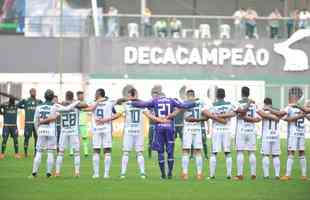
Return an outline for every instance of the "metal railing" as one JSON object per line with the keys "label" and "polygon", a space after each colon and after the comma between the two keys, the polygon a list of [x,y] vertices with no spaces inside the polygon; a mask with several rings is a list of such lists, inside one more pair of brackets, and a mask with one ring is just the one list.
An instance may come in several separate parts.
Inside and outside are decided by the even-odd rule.
{"label": "metal railing", "polygon": [[[98,19],[99,27],[94,27],[93,19],[91,15],[71,16],[69,15],[62,18],[58,16],[37,16],[25,17],[25,27],[24,31],[26,36],[34,36],[59,37],[59,30],[63,30],[64,37],[85,37],[94,35],[94,29],[98,28],[101,37],[139,37],[184,38],[194,38],[199,39],[203,38],[220,39],[227,39],[236,38],[241,39],[246,38],[250,39],[269,38],[286,38],[301,27],[301,22],[287,17],[272,20],[267,17],[258,17],[253,24],[244,19],[239,23],[235,23],[236,18],[229,16],[213,16],[191,15],[154,15],[147,17],[142,15],[132,14],[121,14],[115,15],[99,14]],[[310,20],[303,23],[303,28],[310,28]],[[176,26],[171,26],[173,18],[177,19]],[[63,20],[63,28],[60,27],[60,20]],[[18,18],[12,21],[16,22],[18,27]],[[273,24],[273,29],[270,28]]]}

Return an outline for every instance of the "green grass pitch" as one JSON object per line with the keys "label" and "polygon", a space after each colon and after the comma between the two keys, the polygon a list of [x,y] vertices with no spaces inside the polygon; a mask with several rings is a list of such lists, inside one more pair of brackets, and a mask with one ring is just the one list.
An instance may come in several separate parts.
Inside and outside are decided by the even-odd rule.
{"label": "green grass pitch", "polygon": [[[12,153],[12,142],[9,143],[7,157],[0,161],[0,199],[3,200],[48,200],[81,199],[85,200],[98,199],[121,199],[143,200],[150,199],[174,199],[178,200],[189,199],[193,200],[204,199],[209,199],[238,200],[242,199],[253,200],[262,200],[266,199],[275,200],[310,200],[310,181],[303,182],[299,180],[300,172],[299,161],[296,156],[294,163],[293,180],[289,182],[282,182],[274,179],[266,180],[262,179],[261,156],[257,150],[257,171],[258,179],[252,182],[249,177],[249,167],[247,155],[245,158],[246,163],[245,170],[245,180],[241,182],[237,182],[232,180],[226,180],[225,175],[225,163],[223,154],[218,155],[218,163],[217,176],[215,180],[196,181],[194,173],[194,161],[191,161],[190,180],[186,182],[180,180],[181,156],[180,143],[177,139],[176,148],[176,160],[173,180],[160,180],[155,151],[152,158],[148,159],[146,155],[146,168],[148,177],[145,181],[140,179],[136,162],[135,155],[131,154],[127,176],[125,180],[119,180],[121,149],[121,143],[119,139],[114,139],[112,158],[111,179],[107,180],[99,179],[94,181],[91,177],[92,173],[91,156],[87,158],[82,157],[81,162],[81,177],[77,179],[73,177],[73,163],[72,158],[66,155],[62,171],[62,177],[46,179],[44,176],[45,170],[46,156],[43,157],[39,177],[36,179],[28,179],[32,168],[32,157],[15,160]],[[284,173],[286,162],[285,141],[282,141],[281,174]],[[308,165],[310,165],[309,159],[310,155],[310,142],[308,139],[307,146]],[[234,153],[233,156],[233,173],[236,172],[236,161]],[[206,176],[208,173],[208,161],[206,161],[204,166]],[[103,160],[101,156],[100,168],[102,176],[103,170]],[[22,151],[22,142],[19,147]],[[273,176],[273,167],[270,172]]]}

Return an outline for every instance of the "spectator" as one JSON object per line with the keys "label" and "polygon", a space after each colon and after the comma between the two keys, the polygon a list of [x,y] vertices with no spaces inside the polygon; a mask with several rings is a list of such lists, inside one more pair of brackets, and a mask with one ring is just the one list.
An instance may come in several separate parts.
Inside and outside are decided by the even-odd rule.
{"label": "spectator", "polygon": [[166,23],[165,19],[161,19],[157,21],[154,26],[155,33],[158,38],[158,36],[163,37],[167,37],[168,32],[167,27],[168,29],[167,25],[167,21]]}
{"label": "spectator", "polygon": [[108,30],[107,35],[105,36],[110,37],[118,37],[119,33],[119,20],[117,14],[118,16],[118,10],[114,7],[112,5],[109,9],[108,14],[109,16],[107,20]]}
{"label": "spectator", "polygon": [[244,35],[245,24],[244,20],[245,18],[246,12],[244,8],[242,8],[238,10],[233,14],[234,19],[235,33],[235,37],[238,38],[242,38]]}
{"label": "spectator", "polygon": [[152,13],[150,9],[149,8],[145,8],[144,12],[143,13],[142,22],[144,34],[145,37],[149,37],[152,36],[152,30],[151,17]]}
{"label": "spectator", "polygon": [[18,18],[18,23],[17,30],[15,30],[19,33],[23,33],[24,32],[25,22],[25,0],[15,0],[15,2],[14,6],[16,10],[16,14]]}
{"label": "spectator", "polygon": [[299,20],[298,27],[299,29],[303,29],[307,28],[308,14],[308,13],[307,9],[302,9],[299,13]]}
{"label": "spectator", "polygon": [[246,27],[246,38],[248,39],[252,39],[254,36],[255,31],[256,27],[256,20],[258,16],[256,12],[256,11],[251,8],[248,8],[246,12],[245,18],[246,22],[245,21]]}
{"label": "spectator", "polygon": [[280,20],[282,17],[278,9],[272,9],[274,10],[270,13],[269,17],[270,21],[269,20],[270,32],[270,38],[274,39],[279,37],[279,30],[280,24]]}
{"label": "spectator", "polygon": [[170,32],[172,33],[170,33],[172,37],[174,37],[179,38],[181,34],[182,22],[174,17],[172,18],[171,18],[170,22],[169,26],[170,24]]}
{"label": "spectator", "polygon": [[299,16],[298,17],[299,10],[293,10],[295,11],[291,11],[289,14],[289,18],[287,22],[287,34],[289,38],[293,33],[294,33],[296,29],[298,24],[298,20]]}

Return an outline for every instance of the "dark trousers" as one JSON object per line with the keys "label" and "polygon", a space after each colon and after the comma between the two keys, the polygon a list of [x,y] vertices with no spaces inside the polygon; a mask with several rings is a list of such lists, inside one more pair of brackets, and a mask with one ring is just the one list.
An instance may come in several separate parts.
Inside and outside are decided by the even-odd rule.
{"label": "dark trousers", "polygon": [[2,144],[2,154],[4,154],[6,150],[6,147],[9,136],[11,136],[13,138],[14,146],[15,153],[18,153],[18,131],[17,126],[4,126],[2,135],[3,139]]}

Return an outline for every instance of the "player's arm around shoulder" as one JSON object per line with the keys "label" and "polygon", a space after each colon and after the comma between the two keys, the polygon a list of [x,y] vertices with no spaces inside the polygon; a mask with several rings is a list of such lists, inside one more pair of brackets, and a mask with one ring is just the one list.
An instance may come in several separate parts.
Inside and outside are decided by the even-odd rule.
{"label": "player's arm around shoulder", "polygon": [[148,110],[144,110],[143,113],[144,115],[152,121],[158,123],[170,123],[171,121],[169,119],[165,118],[157,117]]}

